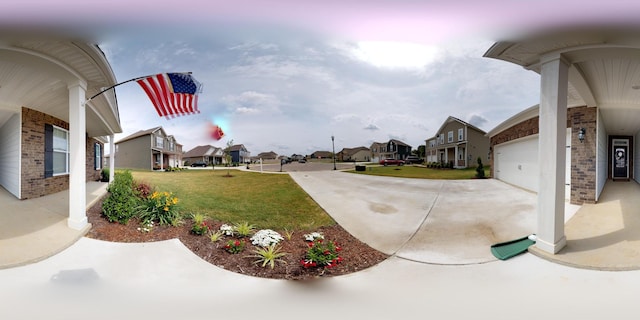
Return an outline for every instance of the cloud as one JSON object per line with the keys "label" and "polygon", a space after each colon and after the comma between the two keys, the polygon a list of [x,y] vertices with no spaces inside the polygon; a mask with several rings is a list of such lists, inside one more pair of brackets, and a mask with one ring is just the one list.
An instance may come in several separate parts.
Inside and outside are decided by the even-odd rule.
{"label": "cloud", "polygon": [[366,130],[375,131],[381,129],[378,126],[372,123],[369,124],[362,129]]}
{"label": "cloud", "polygon": [[483,126],[484,124],[488,122],[488,120],[480,115],[474,114],[473,115],[472,114],[467,122],[470,124],[479,128]]}

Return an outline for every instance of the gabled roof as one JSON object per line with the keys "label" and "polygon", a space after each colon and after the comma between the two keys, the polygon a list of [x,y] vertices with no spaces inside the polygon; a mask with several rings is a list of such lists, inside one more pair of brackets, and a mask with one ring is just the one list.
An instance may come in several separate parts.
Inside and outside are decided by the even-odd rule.
{"label": "gabled roof", "polygon": [[272,151],[268,151],[270,152],[263,152],[258,154],[257,156],[258,158],[263,157],[261,158],[270,157],[276,158],[278,155],[278,154]]}
{"label": "gabled roof", "polygon": [[236,151],[245,150],[245,151],[247,150],[243,144],[236,144],[238,145],[234,145],[229,148],[229,151]]}
{"label": "gabled roof", "polygon": [[332,155],[332,153],[328,151],[316,151],[310,155],[313,157],[322,157],[320,158],[331,157]]}
{"label": "gabled roof", "polygon": [[157,127],[145,130],[141,130],[130,135],[114,143],[119,143],[134,139],[142,136],[149,135],[158,131],[158,130],[162,131],[163,135],[166,136],[166,134],[164,130],[160,125],[159,127]]}
{"label": "gabled roof", "polygon": [[210,145],[201,145],[203,146],[198,146],[190,150],[183,155],[183,158],[209,156],[214,153],[214,152],[216,148]]}
{"label": "gabled roof", "polygon": [[369,151],[370,149],[363,146],[359,147],[353,148],[344,148],[339,152],[342,153],[344,155],[353,155],[361,151]]}
{"label": "gabled roof", "polygon": [[411,147],[411,146],[399,140],[395,139],[391,139],[387,144],[392,142],[397,145],[401,145]]}
{"label": "gabled roof", "polygon": [[466,122],[458,118],[451,116],[449,116],[443,123],[439,129],[436,132],[436,136],[433,137],[426,140],[429,140],[438,136],[437,135],[438,134],[443,130],[446,125],[452,122],[457,122],[463,125],[479,132],[484,135],[487,133],[481,129],[477,128],[477,127]]}

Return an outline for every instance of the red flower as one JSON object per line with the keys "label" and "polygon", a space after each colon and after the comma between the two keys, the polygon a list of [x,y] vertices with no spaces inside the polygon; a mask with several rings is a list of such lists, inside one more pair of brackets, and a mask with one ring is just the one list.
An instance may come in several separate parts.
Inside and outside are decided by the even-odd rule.
{"label": "red flower", "polygon": [[235,246],[239,246],[240,244],[239,240],[236,240],[234,243]]}
{"label": "red flower", "polygon": [[315,245],[313,244],[315,243],[311,242],[307,244],[309,245],[308,246],[311,248]]}
{"label": "red flower", "polygon": [[331,252],[329,250],[325,250],[324,253],[326,255],[330,255]]}

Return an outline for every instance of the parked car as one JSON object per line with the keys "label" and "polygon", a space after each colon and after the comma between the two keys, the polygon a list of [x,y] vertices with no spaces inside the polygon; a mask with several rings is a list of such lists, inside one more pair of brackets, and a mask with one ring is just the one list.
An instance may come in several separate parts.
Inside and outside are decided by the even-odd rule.
{"label": "parked car", "polygon": [[414,164],[419,164],[423,162],[423,160],[417,156],[409,156],[405,159],[405,163]]}
{"label": "parked car", "polygon": [[302,158],[297,161],[300,163],[306,163],[306,159]]}
{"label": "parked car", "polygon": [[203,161],[198,161],[193,163],[192,162],[191,167],[206,167],[207,165],[208,164]]}
{"label": "parked car", "polygon": [[380,165],[388,166],[386,165],[396,165],[401,166],[405,164],[405,161],[400,159],[384,159],[379,162]]}

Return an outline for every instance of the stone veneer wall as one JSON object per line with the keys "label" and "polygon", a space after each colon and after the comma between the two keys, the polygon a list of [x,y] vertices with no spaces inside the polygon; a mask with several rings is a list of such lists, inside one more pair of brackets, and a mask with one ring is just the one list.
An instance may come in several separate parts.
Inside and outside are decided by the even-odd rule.
{"label": "stone veneer wall", "polygon": [[[69,130],[68,123],[62,120],[35,110],[23,107],[22,110],[22,148],[21,163],[22,167],[21,178],[21,199],[36,198],[68,189],[69,185],[69,175],[62,175],[44,178],[44,154],[45,124],[49,124]],[[93,146],[96,140],[88,137],[87,144],[87,181],[94,181],[99,179],[100,171],[94,170],[93,165],[94,150]]]}
{"label": "stone veneer wall", "polygon": [[[573,204],[595,203],[596,179],[596,146],[597,108],[581,107],[568,108],[567,115],[567,128],[572,128],[571,141],[572,146],[571,150],[572,154],[571,173],[571,189],[570,202]],[[490,143],[492,156],[490,161],[491,169],[491,176],[494,176],[494,159],[493,152],[495,145],[504,143],[531,135],[538,134],[539,130],[539,117],[536,117],[526,120],[505,130],[491,138]],[[586,128],[585,140],[581,143],[577,137],[577,133],[580,128]]]}

